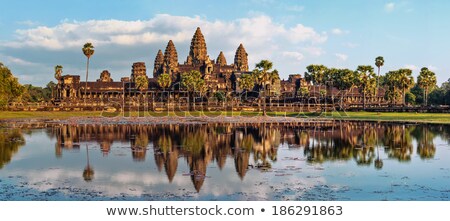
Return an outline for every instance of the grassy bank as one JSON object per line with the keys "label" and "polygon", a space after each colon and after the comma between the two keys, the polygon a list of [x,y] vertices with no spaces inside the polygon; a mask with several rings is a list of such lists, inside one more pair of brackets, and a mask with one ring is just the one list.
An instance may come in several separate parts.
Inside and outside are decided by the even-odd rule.
{"label": "grassy bank", "polygon": [[[330,112],[323,114],[285,112],[269,112],[268,116],[282,116],[306,118],[320,118],[344,120],[355,120],[378,121],[390,121],[413,122],[440,123],[450,123],[450,114],[440,113],[387,113],[365,112]],[[0,119],[63,119],[71,117],[100,117],[102,116],[109,117],[116,116],[112,113],[92,112],[87,111],[81,112],[29,112],[25,111],[21,112],[16,112],[0,111]],[[230,117],[235,116],[246,116],[250,117],[255,116],[262,116],[262,113],[248,112],[203,112],[196,111],[192,112],[172,112],[168,113],[146,112],[130,112],[125,116],[138,117],[136,116],[144,117],[177,116],[184,117],[189,116],[193,117],[204,116],[226,116]]]}

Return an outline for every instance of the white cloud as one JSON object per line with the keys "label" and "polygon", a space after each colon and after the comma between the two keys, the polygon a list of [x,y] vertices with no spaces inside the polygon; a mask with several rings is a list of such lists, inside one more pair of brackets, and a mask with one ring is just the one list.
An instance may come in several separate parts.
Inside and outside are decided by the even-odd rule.
{"label": "white cloud", "polygon": [[331,30],[331,33],[335,35],[342,35],[350,33],[348,30],[344,30],[337,28],[335,28]]}
{"label": "white cloud", "polygon": [[297,24],[296,26],[289,29],[288,34],[287,32],[289,38],[293,43],[297,43],[301,42],[310,41],[314,43],[321,43],[326,42],[327,38],[326,34],[320,34],[316,32],[313,28],[304,26],[301,24]]}
{"label": "white cloud", "polygon": [[437,67],[432,65],[430,65],[429,64],[428,69],[432,71],[436,71],[441,70]]}
{"label": "white cloud", "polygon": [[313,56],[318,57],[324,54],[325,54],[325,52],[322,48],[318,47],[305,47],[300,50],[304,52],[305,52]]}
{"label": "white cloud", "polygon": [[281,54],[286,57],[293,58],[297,61],[300,61],[304,59],[304,55],[302,53],[290,51],[286,51]]}
{"label": "white cloud", "polygon": [[395,8],[395,3],[391,2],[390,3],[386,3],[384,7],[384,10],[387,12],[392,12]]}
{"label": "white cloud", "polygon": [[348,59],[348,55],[340,53],[335,53],[335,55],[338,59],[338,60],[342,61],[346,61]]}
{"label": "white cloud", "polygon": [[24,60],[23,59],[11,56],[7,56],[7,55],[0,54],[0,59],[1,61],[5,61],[5,63],[12,64],[10,63],[15,64],[23,66],[29,66],[38,65],[35,63]]}
{"label": "white cloud", "polygon": [[419,69],[416,65],[408,64],[407,64],[402,67],[408,69],[409,69],[413,71],[415,71]]}
{"label": "white cloud", "polygon": [[[165,14],[159,14],[150,19],[129,21],[121,20],[99,20],[77,21],[63,20],[55,26],[42,26],[24,28],[16,31],[16,36],[12,41],[0,42],[0,53],[9,55],[22,60],[11,60],[10,63],[15,62],[16,74],[31,73],[42,82],[23,82],[43,85],[51,79],[48,74],[52,67],[57,64],[63,65],[66,73],[75,75],[83,73],[84,68],[81,64],[85,61],[80,49],[85,42],[92,42],[96,48],[96,52],[91,64],[93,74],[89,80],[94,80],[102,70],[109,69],[114,79],[129,75],[131,63],[144,60],[147,64],[147,69],[152,71],[154,58],[158,49],[164,50],[168,41],[173,40],[178,52],[179,62],[183,63],[188,53],[190,41],[197,27],[201,27],[208,47],[208,53],[212,59],[216,58],[219,52],[223,51],[229,63],[232,63],[235,51],[239,44],[243,43],[249,55],[249,64],[251,69],[257,61],[264,59],[272,60],[281,74],[286,76],[290,73],[297,71],[298,66],[283,65],[283,56],[276,52],[292,52],[294,48],[299,49],[297,53],[318,56],[324,53],[319,46],[327,41],[328,35],[313,28],[299,23],[288,26],[282,23],[275,22],[272,18],[266,15],[258,15],[241,18],[229,21],[219,20],[208,20],[203,17],[176,16]],[[26,69],[27,61],[39,64],[39,68],[31,69]],[[300,55],[296,54],[296,59],[300,59]],[[147,73],[151,77],[151,71]]]}

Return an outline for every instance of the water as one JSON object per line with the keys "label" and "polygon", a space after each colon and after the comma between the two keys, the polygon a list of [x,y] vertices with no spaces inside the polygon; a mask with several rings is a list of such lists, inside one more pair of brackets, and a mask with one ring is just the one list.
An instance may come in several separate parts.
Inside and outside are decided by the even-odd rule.
{"label": "water", "polygon": [[245,126],[223,125],[60,125],[53,124],[37,126],[23,125],[18,128],[0,128],[0,200],[7,200],[450,200],[450,125],[407,125],[388,123],[350,122],[338,122],[330,127],[311,127],[307,128],[267,124],[263,125],[254,124]]}

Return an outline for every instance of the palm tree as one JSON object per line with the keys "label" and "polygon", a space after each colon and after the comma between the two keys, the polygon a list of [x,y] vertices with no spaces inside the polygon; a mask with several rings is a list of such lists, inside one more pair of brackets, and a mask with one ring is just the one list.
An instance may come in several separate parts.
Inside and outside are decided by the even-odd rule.
{"label": "palm tree", "polygon": [[250,74],[244,74],[239,78],[238,83],[240,88],[244,90],[245,90],[246,96],[246,100],[247,98],[248,91],[252,90],[254,88],[255,82],[254,76],[253,76]]}
{"label": "palm tree", "polygon": [[94,48],[93,44],[88,42],[89,43],[85,43],[82,49],[83,54],[87,57],[86,75],[86,78],[84,92],[84,104],[86,104],[86,98],[87,94],[86,93],[87,89],[88,73],[90,57],[94,54]]}
{"label": "palm tree", "polygon": [[263,90],[263,115],[267,117],[266,108],[266,86],[268,82],[270,85],[270,78],[271,72],[269,71],[273,68],[273,63],[267,60],[261,60],[260,62],[256,64],[256,68],[253,70],[253,74],[256,76],[256,80],[257,82]]}
{"label": "palm tree", "polygon": [[181,85],[188,91],[189,95],[189,108],[191,111],[193,106],[194,92],[199,92],[203,93],[204,92],[206,88],[204,78],[203,80],[202,74],[198,71],[193,70],[193,71],[188,72],[181,75]]}
{"label": "palm tree", "polygon": [[424,91],[424,96],[425,106],[427,106],[428,102],[428,96],[429,90],[434,88],[436,85],[436,78],[435,73],[429,70],[428,68],[424,67],[423,67],[420,72],[419,76],[418,77],[418,84]]}
{"label": "palm tree", "polygon": [[141,76],[136,77],[135,82],[136,86],[136,90],[137,89],[142,92],[146,90],[147,88],[148,90],[148,80],[146,76],[141,75]]}
{"label": "palm tree", "polygon": [[[169,74],[165,73],[163,74],[162,74],[158,77],[157,82],[160,87],[163,88],[164,92],[167,88],[169,88],[172,83],[172,80]],[[170,95],[169,93],[168,102],[170,102]]]}
{"label": "palm tree", "polygon": [[403,99],[403,105],[406,105],[406,90],[409,90],[414,84],[414,79],[412,75],[412,70],[408,69],[402,69],[398,70],[399,74],[398,83],[400,89],[402,89]]}
{"label": "palm tree", "polygon": [[[375,63],[376,67],[377,65],[378,71],[377,82],[376,91],[377,89],[376,95],[378,96],[379,87],[380,77],[380,70],[381,68],[384,64],[384,58],[382,56],[378,56],[377,58],[376,56]],[[379,105],[381,105],[380,102],[381,102],[380,100]]]}
{"label": "palm tree", "polygon": [[356,71],[357,75],[356,78],[356,82],[359,86],[359,92],[363,94],[363,108],[365,111],[366,107],[366,98],[367,94],[372,95],[374,94],[376,87],[375,89],[376,83],[375,74],[373,71],[373,67],[371,66],[367,66],[359,65]]}
{"label": "palm tree", "polygon": [[92,181],[92,180],[94,176],[94,172],[93,168],[90,165],[89,156],[89,152],[87,144],[86,146],[87,161],[87,165],[83,171],[83,177],[86,182],[88,182]]}

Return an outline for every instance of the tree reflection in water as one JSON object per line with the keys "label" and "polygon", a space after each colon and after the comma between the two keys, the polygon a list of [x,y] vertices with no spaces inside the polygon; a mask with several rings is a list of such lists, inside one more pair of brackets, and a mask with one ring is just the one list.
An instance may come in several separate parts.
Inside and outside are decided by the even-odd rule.
{"label": "tree reflection in water", "polygon": [[[417,154],[423,159],[430,159],[434,157],[436,148],[433,142],[439,133],[442,139],[449,139],[449,127],[441,125],[406,125],[391,123],[359,122],[338,122],[326,127],[307,127],[287,125],[263,124],[226,124],[158,125],[89,125],[85,126],[63,125],[56,125],[47,129],[49,136],[56,137],[55,155],[61,158],[65,149],[79,148],[79,142],[98,143],[103,154],[107,157],[113,143],[117,141],[129,143],[134,161],[145,161],[147,148],[153,148],[155,162],[158,170],[166,173],[168,181],[172,182],[177,173],[179,158],[183,158],[189,169],[189,175],[196,191],[200,190],[208,175],[207,167],[214,162],[220,170],[224,168],[228,159],[232,160],[237,176],[243,181],[249,169],[257,169],[263,171],[268,171],[276,161],[279,147],[285,145],[291,148],[299,148],[303,150],[303,154],[296,157],[306,159],[309,163],[316,164],[333,161],[352,161],[359,166],[367,166],[374,165],[374,169],[382,169],[384,157],[402,162],[410,162],[414,144],[417,144]],[[9,158],[4,156],[6,152],[2,150],[2,159]],[[4,150],[7,142],[1,142]],[[18,147],[9,147],[11,151]],[[380,154],[380,149],[384,150],[384,154]]]}
{"label": "tree reflection in water", "polygon": [[24,146],[25,144],[25,139],[24,139],[22,130],[18,129],[0,129],[0,169],[1,169],[12,160],[13,156],[19,151],[20,147]]}

